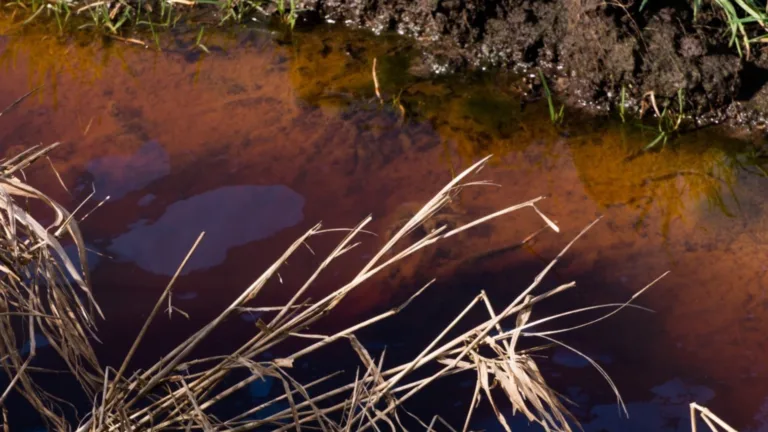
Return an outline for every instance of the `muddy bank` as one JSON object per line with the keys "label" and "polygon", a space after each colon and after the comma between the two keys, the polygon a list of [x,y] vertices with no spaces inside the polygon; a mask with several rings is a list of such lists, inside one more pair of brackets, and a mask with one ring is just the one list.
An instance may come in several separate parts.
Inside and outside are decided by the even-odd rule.
{"label": "muddy bank", "polygon": [[[682,94],[683,114],[696,119],[695,125],[719,123],[726,121],[763,128],[768,106],[768,57],[755,45],[747,52],[730,43],[730,35],[718,12],[705,7],[695,18],[690,1],[647,2],[646,9],[640,10],[640,1],[626,7],[616,3],[593,0],[444,0],[424,1],[298,0],[297,5],[304,13],[317,18],[368,28],[377,32],[394,31],[414,38],[425,51],[420,60],[412,69],[425,74],[458,71],[468,68],[505,67],[528,73],[529,79],[539,81],[532,73],[540,68],[548,72],[550,82],[568,103],[598,110],[618,109],[623,100],[627,110],[652,114],[649,92],[653,92],[660,111],[666,103],[675,111],[679,105],[678,96]],[[539,83],[533,82],[532,86],[535,91]]]}
{"label": "muddy bank", "polygon": [[[568,106],[585,108],[590,112],[609,112],[636,117],[666,117],[672,124],[664,126],[668,134],[726,122],[762,134],[768,125],[768,57],[757,38],[765,35],[765,30],[757,24],[745,23],[746,34],[734,38],[720,9],[708,2],[695,14],[690,0],[615,2],[596,0],[384,0],[295,0],[295,12],[280,9],[277,2],[266,2],[258,7],[220,8],[207,4],[192,8],[177,6],[159,11],[128,0],[124,11],[109,2],[99,3],[100,12],[114,18],[113,27],[129,16],[135,25],[126,24],[113,34],[105,24],[91,21],[85,14],[76,14],[63,25],[79,35],[89,32],[111,42],[119,41],[163,50],[146,22],[163,22],[173,35],[192,33],[203,38],[180,48],[189,62],[209,53],[201,29],[216,27],[244,30],[254,25],[273,32],[282,43],[291,45],[304,34],[324,31],[317,25],[328,22],[367,29],[390,39],[399,34],[409,37],[391,51],[374,53],[358,47],[343,52],[340,63],[378,57],[381,63],[392,63],[391,57],[402,57],[403,51],[417,51],[415,57],[398,63],[388,75],[411,76],[416,81],[441,75],[488,69],[508,71],[521,78],[509,87],[529,100],[544,97],[539,71],[545,73],[548,84]],[[4,33],[21,31],[28,19],[54,33],[62,34],[60,16],[51,11],[41,15],[18,7],[9,17]],[[370,85],[370,64],[364,85]],[[220,47],[213,47],[214,55],[222,53]],[[754,39],[748,46],[742,36]],[[402,82],[399,90],[406,89],[408,83]],[[332,51],[321,51],[321,57]]]}

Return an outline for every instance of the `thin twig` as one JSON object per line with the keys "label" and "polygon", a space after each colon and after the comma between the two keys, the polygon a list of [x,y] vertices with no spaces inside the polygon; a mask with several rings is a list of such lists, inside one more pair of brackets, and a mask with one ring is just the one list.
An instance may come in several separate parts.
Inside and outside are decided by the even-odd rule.
{"label": "thin twig", "polygon": [[[28,97],[35,93],[43,87],[45,85],[41,85],[37,87],[36,87],[16,100],[7,107],[2,111],[0,113],[0,117],[8,112]],[[44,7],[39,8],[42,10]]]}

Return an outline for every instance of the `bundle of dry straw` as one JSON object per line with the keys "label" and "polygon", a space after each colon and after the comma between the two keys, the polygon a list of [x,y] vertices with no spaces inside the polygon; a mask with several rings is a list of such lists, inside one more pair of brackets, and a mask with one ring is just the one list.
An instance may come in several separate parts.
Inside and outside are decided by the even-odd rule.
{"label": "bundle of dry straw", "polygon": [[[36,334],[43,335],[89,394],[94,395],[103,382],[97,360],[88,338],[94,336],[94,313],[100,313],[91,295],[87,273],[75,266],[62,248],[60,238],[67,236],[77,245],[81,263],[86,264],[85,249],[78,227],[70,213],[47,196],[18,177],[30,164],[44,156],[59,144],[54,144],[45,148],[34,147],[0,163],[0,281],[0,363],[11,380],[0,397],[3,416],[8,416],[4,403],[11,392],[15,390],[25,397],[54,428],[64,431],[68,426],[53,397],[35,383],[30,373],[36,369],[30,365],[36,354]],[[53,214],[53,222],[45,227],[27,211],[31,200],[41,201]],[[27,342],[28,350],[19,349],[19,342]]]}
{"label": "bundle of dry straw", "polygon": [[[374,359],[354,334],[392,316],[427,289],[427,285],[400,306],[331,335],[312,334],[308,331],[350,294],[382,270],[439,241],[503,215],[525,209],[534,210],[553,231],[559,228],[536,207],[543,196],[502,210],[449,231],[445,226],[433,230],[412,244],[404,244],[409,235],[469,186],[486,184],[467,180],[484,168],[487,158],[465,170],[427,202],[348,282],[320,300],[310,303],[305,295],[310,286],[336,259],[359,245],[357,239],[371,221],[370,216],[349,231],[287,303],[275,308],[259,305],[259,293],[291,255],[314,236],[328,231],[316,225],[298,239],[219,315],[144,371],[129,367],[151,323],[169,299],[175,279],[203,237],[202,233],[159,299],[120,367],[101,370],[89,343],[95,305],[90,295],[87,276],[75,267],[63,252],[56,237],[67,232],[79,246],[81,261],[85,262],[84,246],[71,215],[13,175],[52,148],[17,156],[2,165],[3,282],[0,303],[3,329],[1,351],[3,366],[13,381],[3,395],[3,400],[13,389],[22,393],[58,431],[71,428],[42,389],[33,383],[27,372],[36,349],[25,358],[20,354],[12,320],[20,319],[28,329],[27,339],[37,330],[42,331],[94,401],[91,411],[72,428],[78,431],[133,431],[177,429],[215,431],[314,429],[333,431],[404,429],[400,417],[404,414],[428,430],[455,430],[439,417],[423,420],[407,412],[403,404],[435,380],[460,373],[475,374],[476,385],[462,430],[469,429],[474,410],[483,399],[491,405],[504,429],[510,430],[504,413],[519,413],[548,430],[570,431],[575,422],[557,394],[548,387],[531,354],[519,346],[520,337],[532,337],[557,344],[556,334],[568,330],[536,332],[536,326],[562,317],[603,309],[610,316],[630,303],[596,306],[531,321],[531,307],[574,286],[572,282],[543,293],[536,292],[543,279],[574,242],[595,223],[575,237],[513,302],[498,307],[482,291],[411,362],[388,366],[383,356]],[[349,343],[360,358],[360,370],[344,384],[321,390],[345,375],[333,374],[310,383],[299,383],[290,372],[294,363],[333,343]],[[258,330],[229,355],[209,358],[194,358],[190,356],[219,325],[246,310],[264,313]],[[268,378],[281,384],[271,400],[225,419],[214,416],[217,406],[254,382]],[[40,199],[56,212],[54,226],[42,227],[14,200],[19,199]],[[264,354],[287,341],[297,339],[307,342],[282,358],[268,360]],[[466,328],[469,312],[480,307],[488,316],[459,335],[457,328]],[[620,395],[602,368],[589,360],[607,379],[621,404]]]}

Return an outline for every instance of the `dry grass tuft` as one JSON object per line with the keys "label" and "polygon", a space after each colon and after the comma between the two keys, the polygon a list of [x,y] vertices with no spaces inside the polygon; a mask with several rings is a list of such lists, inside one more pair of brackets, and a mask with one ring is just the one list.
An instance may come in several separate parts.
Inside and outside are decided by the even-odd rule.
{"label": "dry grass tuft", "polygon": [[[89,338],[94,337],[94,313],[100,313],[91,295],[87,273],[74,265],[61,246],[60,239],[68,236],[77,246],[81,263],[86,264],[85,249],[79,230],[71,214],[43,193],[28,185],[23,179],[23,169],[44,156],[58,145],[57,143],[44,148],[33,147],[26,152],[0,162],[0,283],[0,364],[10,379],[10,383],[0,396],[1,407],[11,391],[17,391],[27,399],[51,425],[62,431],[67,425],[62,413],[56,409],[56,400],[32,379],[30,366],[36,355],[36,334],[43,335],[64,361],[88,394],[95,395],[103,380]],[[53,223],[44,227],[27,210],[29,202],[34,200],[43,203],[53,214]],[[27,343],[29,350],[20,350],[19,343]]]}
{"label": "dry grass tuft", "polygon": [[[497,307],[483,291],[410,362],[389,366],[383,356],[375,359],[354,335],[359,331],[395,315],[429,287],[429,283],[401,305],[332,335],[311,334],[310,329],[333,311],[342,300],[382,270],[428,246],[494,218],[523,209],[535,210],[545,225],[558,232],[558,227],[536,207],[543,196],[515,205],[453,229],[441,225],[411,244],[405,244],[410,234],[454,199],[465,187],[487,184],[469,181],[488,161],[484,159],[457,176],[426,204],[348,282],[320,300],[312,301],[305,296],[311,284],[340,256],[355,248],[371,217],[349,231],[287,303],[273,308],[259,304],[259,293],[292,255],[315,235],[330,232],[317,225],[300,237],[219,315],[146,370],[134,370],[130,365],[149,327],[169,298],[176,278],[203,237],[202,233],[159,299],[119,369],[101,369],[88,343],[96,306],[91,298],[86,276],[69,261],[54,234],[67,233],[76,241],[84,264],[84,248],[72,216],[42,194],[13,176],[56,145],[20,155],[2,165],[3,240],[2,343],[3,368],[15,379],[2,398],[12,390],[21,392],[47,419],[55,430],[68,430],[71,426],[49,406],[55,406],[40,387],[34,385],[26,370],[35,354],[34,341],[29,357],[21,356],[11,320],[16,319],[28,327],[28,340],[37,329],[45,334],[93,400],[92,409],[75,428],[79,431],[167,430],[171,429],[223,431],[320,429],[324,431],[405,430],[400,417],[415,419],[427,430],[455,430],[438,416],[425,421],[406,411],[403,403],[439,378],[462,373],[475,374],[477,383],[463,429],[468,430],[474,410],[483,399],[492,406],[501,424],[510,431],[504,412],[518,412],[549,430],[569,431],[577,423],[563,404],[563,399],[547,385],[531,353],[539,349],[521,349],[520,338],[539,338],[547,345],[560,344],[553,336],[570,329],[536,332],[537,325],[566,316],[608,310],[599,320],[614,314],[629,304],[601,305],[532,321],[533,306],[576,285],[571,283],[537,294],[540,283],[566,252],[594,223],[576,236],[513,302]],[[290,374],[295,363],[334,343],[349,343],[360,360],[359,371],[343,385],[334,384],[344,375],[334,374],[303,385]],[[238,349],[226,356],[199,359],[190,356],[218,326],[245,310],[263,312],[255,334],[243,341]],[[264,378],[275,381],[279,390],[272,400],[228,418],[218,418],[212,412],[239,391]],[[12,199],[40,199],[57,213],[54,226],[43,228]],[[305,341],[288,356],[268,360],[264,354],[289,340]],[[470,311],[479,308],[488,314],[481,322],[468,323]],[[614,388],[605,372],[590,360]],[[460,327],[470,329],[456,335]]]}

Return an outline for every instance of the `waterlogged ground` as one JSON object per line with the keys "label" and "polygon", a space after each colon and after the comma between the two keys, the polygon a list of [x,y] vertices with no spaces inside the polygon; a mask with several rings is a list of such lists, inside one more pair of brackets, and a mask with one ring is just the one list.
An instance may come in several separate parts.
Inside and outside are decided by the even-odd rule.
{"label": "waterlogged ground", "polygon": [[[409,62],[411,48],[401,40],[324,27],[291,36],[259,26],[227,34],[208,34],[203,40],[211,55],[194,48],[194,32],[160,39],[163,51],[115,41],[104,43],[58,39],[54,27],[19,30],[0,20],[0,108],[40,85],[40,90],[0,119],[2,153],[16,152],[38,143],[64,142],[50,158],[67,190],[45,162],[25,173],[33,183],[73,209],[95,188],[95,201],[111,198],[81,224],[89,247],[96,293],[108,319],[100,325],[101,353],[107,360],[120,360],[162,289],[201,230],[207,235],[176,285],[173,304],[190,315],[189,321],[178,314],[154,328],[143,347],[146,362],[154,359],[227,304],[299,235],[321,220],[327,227],[350,227],[370,213],[376,218],[370,228],[376,233],[316,284],[312,296],[327,292],[358,269],[398,223],[472,161],[494,154],[482,177],[503,187],[471,188],[439,218],[453,224],[540,195],[550,196],[540,207],[563,228],[561,235],[545,230],[523,249],[515,246],[544,225],[532,211],[522,211],[452,239],[394,269],[355,294],[326,324],[331,329],[393,305],[435,275],[439,281],[397,321],[364,336],[373,349],[387,344],[396,359],[399,347],[420,343],[437,334],[466,301],[484,288],[498,304],[515,296],[575,234],[599,216],[604,217],[571,251],[545,283],[550,287],[575,279],[578,289],[537,309],[541,315],[595,303],[625,300],[665,271],[672,272],[638,301],[656,313],[626,310],[607,322],[575,332],[564,339],[599,362],[615,380],[627,404],[630,418],[620,417],[609,387],[584,359],[564,349],[552,349],[539,363],[551,385],[579,405],[573,408],[587,431],[688,431],[688,402],[706,404],[742,431],[768,431],[768,263],[768,181],[760,173],[753,148],[708,128],[679,138],[677,149],[642,152],[655,133],[628,122],[583,118],[568,112],[561,128],[551,125],[546,101],[521,101],[514,77],[493,74],[425,80]],[[339,238],[328,234],[312,241],[317,257],[305,250],[292,259],[260,299],[265,306],[287,298]],[[420,412],[439,412],[460,423],[475,384],[469,379],[415,402]],[[211,342],[210,350],[225,349],[248,335],[257,317],[247,314]],[[332,370],[338,356],[332,355],[299,368]],[[487,408],[473,427],[498,430]],[[371,70],[375,57],[383,104],[376,97]],[[268,388],[253,388],[253,397],[263,397]]]}

